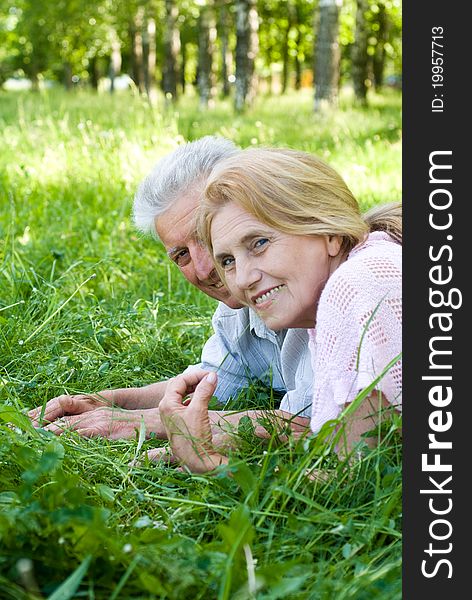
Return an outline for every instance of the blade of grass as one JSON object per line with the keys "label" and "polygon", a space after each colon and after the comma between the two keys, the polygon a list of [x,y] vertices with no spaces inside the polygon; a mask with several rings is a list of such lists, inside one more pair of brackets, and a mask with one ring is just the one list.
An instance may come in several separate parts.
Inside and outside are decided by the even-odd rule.
{"label": "blade of grass", "polygon": [[48,600],[68,600],[73,597],[87,571],[93,555],[88,555],[71,575],[49,596]]}

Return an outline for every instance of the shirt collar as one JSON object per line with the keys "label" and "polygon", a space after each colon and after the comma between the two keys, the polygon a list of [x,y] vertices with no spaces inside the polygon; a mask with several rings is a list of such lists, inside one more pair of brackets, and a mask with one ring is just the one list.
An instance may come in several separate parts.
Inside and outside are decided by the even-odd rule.
{"label": "shirt collar", "polygon": [[271,330],[267,327],[262,319],[258,316],[256,312],[249,308],[249,324],[251,333],[256,336],[263,339],[269,339],[276,343],[280,345],[282,343],[285,336],[286,330],[282,330],[277,332]]}

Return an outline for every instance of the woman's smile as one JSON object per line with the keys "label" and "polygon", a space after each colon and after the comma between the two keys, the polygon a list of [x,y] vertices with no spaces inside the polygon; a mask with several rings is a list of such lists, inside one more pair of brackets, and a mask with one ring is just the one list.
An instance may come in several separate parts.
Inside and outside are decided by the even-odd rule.
{"label": "woman's smile", "polygon": [[277,294],[281,290],[286,286],[282,285],[279,285],[272,288],[252,297],[251,300],[258,308],[265,308],[268,303],[274,300]]}

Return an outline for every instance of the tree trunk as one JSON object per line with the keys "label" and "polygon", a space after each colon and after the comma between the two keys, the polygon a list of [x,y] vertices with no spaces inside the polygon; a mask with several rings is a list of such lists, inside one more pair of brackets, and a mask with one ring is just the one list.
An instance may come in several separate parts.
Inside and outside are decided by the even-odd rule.
{"label": "tree trunk", "polygon": [[165,55],[164,59],[163,80],[163,90],[167,100],[175,101],[177,98],[177,82],[178,78],[177,57],[180,50],[180,35],[177,27],[178,9],[175,0],[165,0],[166,14],[166,20],[164,34],[164,51]]}
{"label": "tree trunk", "polygon": [[180,55],[181,55],[180,81],[181,91],[182,95],[186,94],[185,93],[186,87],[186,75],[187,53],[187,44],[182,43]]}
{"label": "tree trunk", "polygon": [[199,32],[198,39],[198,87],[200,99],[200,108],[207,108],[213,95],[214,84],[212,71],[213,57],[213,49],[215,37],[215,28],[211,3],[209,3],[205,6],[202,6],[198,23]]}
{"label": "tree trunk", "polygon": [[342,0],[320,0],[319,7],[319,16],[317,30],[315,33],[316,37],[315,66],[315,101],[314,105],[315,111],[320,110],[327,106],[335,106],[338,101],[340,72],[340,52],[338,36],[339,32],[339,12],[342,4]]}
{"label": "tree trunk", "polygon": [[[266,65],[268,69],[268,75],[265,79],[267,87],[266,95],[271,96],[274,92],[274,83],[273,64],[272,57],[274,48],[274,44],[268,43],[264,47],[264,53],[265,57],[264,60]],[[277,89],[278,93],[281,90]]]}
{"label": "tree trunk", "polygon": [[222,95],[224,98],[229,96],[230,88],[228,77],[229,73],[229,64],[230,56],[228,40],[228,13],[225,3],[220,8],[220,17],[218,25],[218,35],[221,45],[221,67],[222,89]]}
{"label": "tree trunk", "polygon": [[377,17],[378,26],[379,26],[377,33],[377,42],[373,59],[373,72],[374,84],[376,91],[380,91],[383,85],[384,77],[384,72],[386,56],[385,45],[387,41],[388,33],[388,20],[384,3],[378,4],[379,10]]}
{"label": "tree trunk", "polygon": [[155,86],[156,55],[156,24],[154,18],[148,18],[146,32],[146,41],[147,53],[145,87],[148,98],[151,99],[152,93]]}
{"label": "tree trunk", "polygon": [[115,79],[119,74],[121,70],[122,59],[121,52],[121,45],[118,37],[115,32],[113,35],[113,40],[111,44],[111,55],[109,68],[110,88],[110,93],[113,93],[115,89]]}
{"label": "tree trunk", "polygon": [[368,56],[367,52],[368,40],[368,35],[366,23],[367,0],[357,0],[356,24],[355,39],[352,49],[352,75],[354,90],[356,98],[361,105],[366,106],[367,102]]}
{"label": "tree trunk", "polygon": [[39,71],[37,67],[33,64],[29,72],[29,78],[31,82],[31,90],[34,92],[39,92]]}
{"label": "tree trunk", "polygon": [[145,93],[145,78],[144,61],[143,38],[142,32],[144,12],[143,7],[140,7],[130,25],[130,30],[132,54],[132,73],[133,79],[140,93]]}
{"label": "tree trunk", "polygon": [[297,53],[295,57],[295,82],[294,86],[297,91],[301,89],[301,62]]}
{"label": "tree trunk", "polygon": [[97,56],[95,56],[90,59],[88,67],[88,71],[92,88],[96,91],[98,88],[98,84],[100,77],[100,73]]}
{"label": "tree trunk", "polygon": [[237,37],[236,50],[236,78],[235,111],[242,112],[246,106],[252,102],[255,94],[254,62],[258,51],[258,17],[255,2],[255,0],[237,0],[236,5],[236,33]]}
{"label": "tree trunk", "polygon": [[71,90],[73,86],[72,75],[72,68],[71,64],[67,61],[63,63],[63,79],[66,90]]}
{"label": "tree trunk", "polygon": [[300,8],[298,2],[295,2],[295,11],[294,9],[295,16],[296,38],[296,47],[297,51],[294,58],[295,72],[295,88],[297,91],[301,89],[302,67],[300,58],[299,53],[299,49],[301,44],[302,38],[302,34],[300,28],[301,21]]}
{"label": "tree trunk", "polygon": [[284,94],[287,88],[289,73],[289,35],[291,27],[291,20],[292,19],[288,18],[287,26],[284,32],[284,36],[282,46],[282,53],[283,67],[282,74],[281,93]]}

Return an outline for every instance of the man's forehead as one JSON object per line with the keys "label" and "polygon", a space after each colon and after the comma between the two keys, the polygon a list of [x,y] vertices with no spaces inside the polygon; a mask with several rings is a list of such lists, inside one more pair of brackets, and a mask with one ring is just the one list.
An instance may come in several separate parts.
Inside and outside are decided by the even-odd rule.
{"label": "man's forehead", "polygon": [[177,199],[168,210],[155,219],[155,223],[156,231],[159,237],[166,247],[169,253],[173,249],[177,249],[185,246],[196,239],[196,222],[197,210],[199,203],[199,195],[191,194],[185,194]]}

